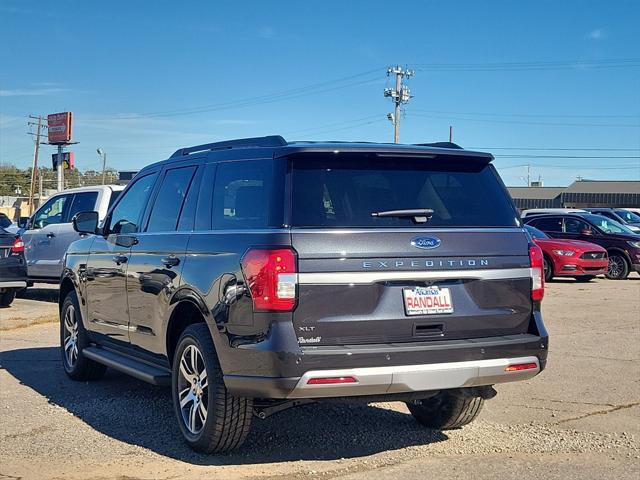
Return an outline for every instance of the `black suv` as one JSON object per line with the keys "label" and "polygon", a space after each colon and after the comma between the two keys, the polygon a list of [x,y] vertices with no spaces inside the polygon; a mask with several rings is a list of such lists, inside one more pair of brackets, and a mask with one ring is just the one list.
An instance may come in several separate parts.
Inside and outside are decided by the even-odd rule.
{"label": "black suv", "polygon": [[432,428],[457,428],[476,418],[485,399],[495,396],[494,384],[532,378],[546,366],[548,338],[539,310],[544,290],[542,253],[524,232],[516,209],[491,163],[491,154],[466,151],[452,144],[399,145],[354,143],[288,143],[279,135],[208,144],[179,150],[167,160],[146,167],[135,176],[98,229],[96,212],[81,212],[73,219],[76,231],[93,234],[73,243],[67,252],[60,296],[62,358],[66,373],[74,380],[97,379],[109,366],[150,383],[171,385],[175,412],[184,438],[196,451],[219,452],[237,448],[247,436],[253,415],[262,418],[285,408],[324,399],[355,397],[365,402],[404,401],[418,422]]}
{"label": "black suv", "polygon": [[609,266],[606,274],[607,278],[617,280],[626,279],[631,271],[640,272],[640,237],[625,226],[607,217],[589,213],[578,213],[574,214],[537,216],[525,219],[525,223],[542,231],[551,237],[585,241],[599,245],[606,249],[609,257]]}

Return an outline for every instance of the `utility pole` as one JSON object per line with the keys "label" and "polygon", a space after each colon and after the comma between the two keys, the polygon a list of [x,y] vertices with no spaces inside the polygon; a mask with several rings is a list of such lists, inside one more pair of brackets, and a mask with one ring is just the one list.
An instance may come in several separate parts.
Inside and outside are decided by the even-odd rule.
{"label": "utility pole", "polygon": [[449,143],[452,143],[453,141],[453,127],[451,126],[449,126]]}
{"label": "utility pole", "polygon": [[35,143],[30,185],[29,200],[29,217],[33,212],[35,188],[38,169],[39,148],[41,141],[42,130],[45,126],[43,123],[44,118],[41,116],[35,116],[31,115],[28,117],[37,121],[37,123],[32,122],[28,122],[28,125],[32,126],[36,126],[36,132],[34,142]]}
{"label": "utility pole", "polygon": [[530,164],[527,164],[527,187],[530,187],[531,185],[530,177],[531,175],[530,166],[531,168]]}
{"label": "utility pole", "polygon": [[387,76],[395,75],[395,89],[385,88],[384,93],[385,98],[390,96],[395,105],[394,114],[388,114],[387,116],[394,126],[394,143],[399,143],[400,127],[401,105],[408,103],[411,98],[410,91],[407,86],[402,84],[402,79],[405,77],[409,78],[415,74],[414,70],[406,69],[406,70],[399,66],[389,67],[387,71]]}

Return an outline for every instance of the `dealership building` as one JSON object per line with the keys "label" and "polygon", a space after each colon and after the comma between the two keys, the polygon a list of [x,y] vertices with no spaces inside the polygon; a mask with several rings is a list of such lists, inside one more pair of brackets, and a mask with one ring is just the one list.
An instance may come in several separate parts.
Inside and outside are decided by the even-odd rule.
{"label": "dealership building", "polygon": [[619,207],[640,207],[640,181],[599,181],[579,180],[567,187],[507,187],[518,209],[543,208],[552,208]]}

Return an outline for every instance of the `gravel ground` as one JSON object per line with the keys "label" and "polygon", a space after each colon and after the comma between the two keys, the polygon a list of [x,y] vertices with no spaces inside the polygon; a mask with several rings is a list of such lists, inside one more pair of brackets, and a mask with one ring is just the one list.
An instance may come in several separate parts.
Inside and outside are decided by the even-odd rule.
{"label": "gravel ground", "polygon": [[27,289],[20,291],[10,307],[0,309],[0,331],[13,329],[43,323],[47,323],[58,320],[58,290],[57,285],[41,284],[39,283]]}
{"label": "gravel ground", "polygon": [[479,420],[461,430],[440,432],[418,426],[401,403],[357,404],[314,404],[286,411],[262,421],[255,419],[250,439],[239,452],[226,456],[201,455],[190,451],[180,440],[167,389],[150,386],[111,371],[100,382],[78,383],[68,381],[62,371],[56,346],[57,325],[40,325],[0,332],[0,478],[89,478],[93,479],[210,478],[347,478],[351,480],[404,477],[408,480],[438,475],[438,479],[478,477],[507,479],[538,478],[587,479],[640,478],[640,291],[640,279],[636,276],[622,283],[599,279],[587,285],[566,281],[549,284],[542,313],[552,336],[548,369],[530,381],[499,386],[497,398],[487,402]]}

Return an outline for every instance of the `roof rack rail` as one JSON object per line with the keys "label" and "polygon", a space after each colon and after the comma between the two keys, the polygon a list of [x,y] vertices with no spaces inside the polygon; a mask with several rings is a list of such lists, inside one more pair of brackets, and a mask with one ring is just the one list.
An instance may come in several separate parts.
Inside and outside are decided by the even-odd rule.
{"label": "roof rack rail", "polygon": [[441,148],[458,149],[463,149],[462,147],[454,143],[450,142],[436,142],[434,143],[424,143],[414,144],[417,146],[424,146]]}
{"label": "roof rack rail", "polygon": [[278,135],[272,135],[274,136],[269,136],[239,139],[212,143],[183,148],[176,151],[171,157],[172,158],[188,155],[192,153],[226,149],[257,147],[278,147],[287,145],[287,143],[283,137]]}

